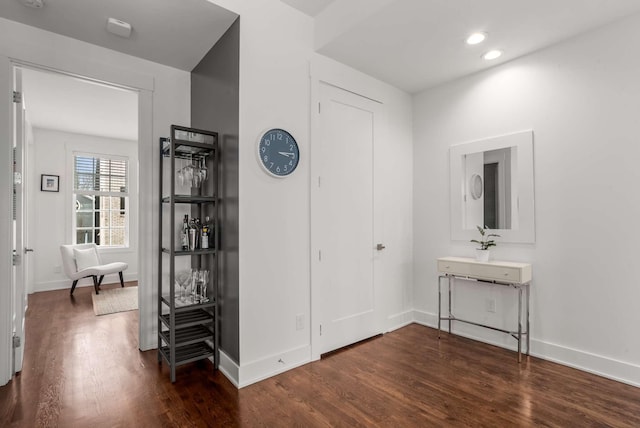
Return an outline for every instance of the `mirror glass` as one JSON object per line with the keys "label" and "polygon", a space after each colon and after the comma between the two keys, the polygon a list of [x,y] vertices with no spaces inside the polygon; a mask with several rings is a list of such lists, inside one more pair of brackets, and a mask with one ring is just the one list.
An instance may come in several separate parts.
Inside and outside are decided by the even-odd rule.
{"label": "mirror glass", "polygon": [[466,240],[474,238],[477,233],[476,226],[486,226],[500,234],[502,242],[526,242],[531,243],[535,241],[533,198],[533,131],[527,131],[472,142],[454,146],[450,148],[451,176],[451,222],[452,239]]}

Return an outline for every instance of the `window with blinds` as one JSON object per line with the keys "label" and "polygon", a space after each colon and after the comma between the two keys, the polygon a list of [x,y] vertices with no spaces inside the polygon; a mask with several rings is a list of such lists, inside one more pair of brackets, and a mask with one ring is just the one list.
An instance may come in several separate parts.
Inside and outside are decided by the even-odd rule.
{"label": "window with blinds", "polygon": [[75,243],[95,243],[101,246],[128,247],[128,160],[121,158],[95,157],[88,155],[74,155],[73,166],[73,187],[75,207],[73,225]]}

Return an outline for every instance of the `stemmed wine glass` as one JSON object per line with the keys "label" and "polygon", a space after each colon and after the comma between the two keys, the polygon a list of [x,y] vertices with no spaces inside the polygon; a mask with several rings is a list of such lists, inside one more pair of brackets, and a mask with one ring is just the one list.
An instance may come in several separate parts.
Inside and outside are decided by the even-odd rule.
{"label": "stemmed wine glass", "polygon": [[207,178],[208,174],[208,169],[206,165],[206,157],[205,159],[204,157],[200,159],[200,169],[201,179],[203,183]]}
{"label": "stemmed wine glass", "polygon": [[199,188],[202,180],[201,171],[197,166],[198,165],[192,165],[191,167],[193,171],[192,173],[193,177],[193,180],[192,187]]}
{"label": "stemmed wine glass", "polygon": [[180,187],[184,186],[185,179],[184,168],[184,167],[178,169],[177,174],[178,183]]}
{"label": "stemmed wine glass", "polygon": [[191,285],[192,272],[189,270],[179,272],[176,279],[180,287],[180,293],[179,300],[182,302],[187,302],[188,292]]}
{"label": "stemmed wine glass", "polygon": [[188,186],[189,185],[193,182],[194,171],[192,163],[192,159],[189,159],[188,163],[187,164],[183,169],[185,177],[185,182]]}
{"label": "stemmed wine glass", "polygon": [[199,275],[200,289],[200,303],[205,303],[209,301],[208,297],[207,296],[207,290],[209,279],[209,271],[207,270],[201,270]]}

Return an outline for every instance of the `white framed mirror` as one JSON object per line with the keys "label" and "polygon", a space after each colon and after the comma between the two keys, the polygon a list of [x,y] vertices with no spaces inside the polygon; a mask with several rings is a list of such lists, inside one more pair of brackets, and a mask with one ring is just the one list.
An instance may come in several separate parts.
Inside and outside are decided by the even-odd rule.
{"label": "white framed mirror", "polygon": [[487,226],[501,236],[498,240],[502,242],[535,243],[534,194],[533,142],[533,131],[530,130],[451,146],[450,151],[450,185],[451,235],[453,240],[468,240],[477,238],[477,226]]}

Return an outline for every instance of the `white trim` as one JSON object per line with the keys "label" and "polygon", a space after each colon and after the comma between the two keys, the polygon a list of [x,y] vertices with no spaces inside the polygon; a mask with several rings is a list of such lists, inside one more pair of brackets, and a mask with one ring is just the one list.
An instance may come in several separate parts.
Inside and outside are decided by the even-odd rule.
{"label": "white trim", "polygon": [[240,368],[227,354],[222,351],[219,351],[220,360],[218,369],[223,373],[236,388],[239,388],[239,376]]}
{"label": "white trim", "polygon": [[[538,358],[597,375],[633,386],[640,387],[640,365],[622,361],[596,354],[539,340],[532,337],[530,355]],[[452,331],[453,334],[513,351],[517,351],[517,342],[507,346],[501,342],[489,340],[480,336],[457,331],[454,324]],[[433,328],[437,328],[438,315],[418,310],[413,310],[415,323]],[[445,321],[443,327],[447,325]],[[514,364],[516,357],[514,355]]]}
{"label": "white trim", "polygon": [[[153,96],[154,80],[153,76],[119,68],[78,57],[66,52],[62,54],[57,50],[53,56],[44,51],[35,54],[29,51],[13,50],[12,45],[2,47],[7,49],[12,59],[0,55],[0,94],[5,93],[5,102],[0,101],[0,129],[4,130],[5,145],[0,144],[0,153],[5,153],[0,159],[6,159],[5,168],[0,168],[0,189],[6,193],[5,200],[11,200],[12,167],[10,163],[12,142],[12,65],[33,67],[75,76],[80,76],[132,89],[138,89],[139,110],[138,114],[139,190],[138,228],[139,298],[139,346],[142,351],[156,347],[153,340],[156,327],[153,321],[155,312],[153,303],[155,278],[153,271],[155,260],[148,260],[148,255],[154,253],[153,225],[157,218],[153,203],[154,184],[153,175],[156,153],[153,141]],[[10,287],[0,287],[0,385],[6,384],[11,378],[11,335],[12,299]],[[4,284],[11,284],[11,203],[4,210],[0,210],[0,270],[5,276]],[[152,213],[150,222],[146,213]],[[73,70],[68,69],[69,64],[73,64]]]}
{"label": "white trim", "polygon": [[[132,170],[130,157],[116,154],[100,153],[95,153],[73,150],[68,155],[67,163],[71,165],[70,177],[72,177],[71,182],[71,200],[69,204],[70,210],[69,214],[71,218],[71,230],[70,243],[77,244],[78,230],[93,231],[102,227],[97,226],[78,228],[76,215],[77,211],[74,207],[76,199],[76,195],[93,196],[102,196],[124,198],[125,202],[124,214],[125,218],[124,227],[114,227],[109,221],[108,228],[110,230],[124,229],[124,245],[111,245],[99,244],[99,248],[113,248],[130,249],[130,241],[131,205],[130,201],[131,175]],[[76,160],[78,157],[99,160],[119,161],[124,163],[126,192],[85,190],[76,188]],[[95,216],[95,206],[93,212]],[[138,95],[138,91],[134,92]]]}
{"label": "white trim", "polygon": [[153,191],[157,177],[154,177],[154,172],[159,170],[159,145],[153,141],[153,92],[146,90],[140,90],[138,98],[139,107],[138,114],[139,131],[138,146],[138,214],[137,219],[130,219],[138,222],[138,268],[139,284],[138,288],[139,296],[139,349],[144,350],[155,349],[157,345],[157,326],[155,322],[158,310],[154,304],[158,298],[156,285],[158,280],[156,271],[157,259],[149,256],[156,254],[160,244],[155,233],[153,226],[158,224],[159,220],[157,207],[159,203],[157,192]]}
{"label": "white trim", "polygon": [[449,146],[449,159],[450,163],[449,174],[450,214],[451,239],[455,241],[468,241],[477,237],[476,229],[464,229],[465,219],[464,199],[466,192],[462,191],[466,185],[463,164],[466,155],[509,147],[516,147],[517,152],[513,174],[516,178],[512,180],[513,192],[518,195],[516,201],[518,208],[515,212],[512,229],[491,229],[500,235],[500,242],[523,243],[535,243],[535,210],[534,173],[534,137],[533,130],[526,130],[487,138],[480,140]]}
{"label": "white trim", "polygon": [[640,387],[640,365],[635,364],[618,360],[604,356],[594,354],[584,351],[562,346],[555,344],[538,340],[532,338],[531,343],[532,350],[531,355],[550,361],[617,381],[637,387]]}
{"label": "white trim", "polygon": [[238,375],[239,381],[237,386],[241,388],[303,365],[310,362],[310,354],[311,350],[310,346],[303,346],[297,348],[270,355],[264,358],[240,366]]}
{"label": "white trim", "polygon": [[[12,351],[12,321],[14,302],[12,290],[12,203],[6,203],[0,210],[0,284],[4,284],[0,288],[0,386],[7,384],[12,377],[11,369]],[[12,111],[13,105],[12,101],[13,81],[12,65],[7,57],[0,55],[0,158],[4,163],[0,168],[0,200],[7,201],[12,201],[12,181],[13,177],[12,152],[13,140]]]}
{"label": "white trim", "polygon": [[414,323],[414,310],[406,310],[406,311],[388,316],[386,322],[386,327],[385,332],[390,332],[398,329],[408,325]]}
{"label": "white trim", "polygon": [[[30,56],[30,52],[21,51],[9,53],[12,62],[20,67],[61,74],[92,81],[98,83],[106,83],[110,86],[136,90],[154,90],[154,80],[151,76],[136,72],[129,69],[125,70],[113,66],[99,65],[87,60],[88,59],[66,52],[62,56],[57,50],[54,56],[48,56],[47,61],[48,65],[44,65],[36,58],[42,58],[38,54]],[[70,63],[74,64],[74,70],[70,70],[68,67]],[[18,58],[24,56],[31,57],[30,59]],[[78,68],[84,68],[80,71]]]}

